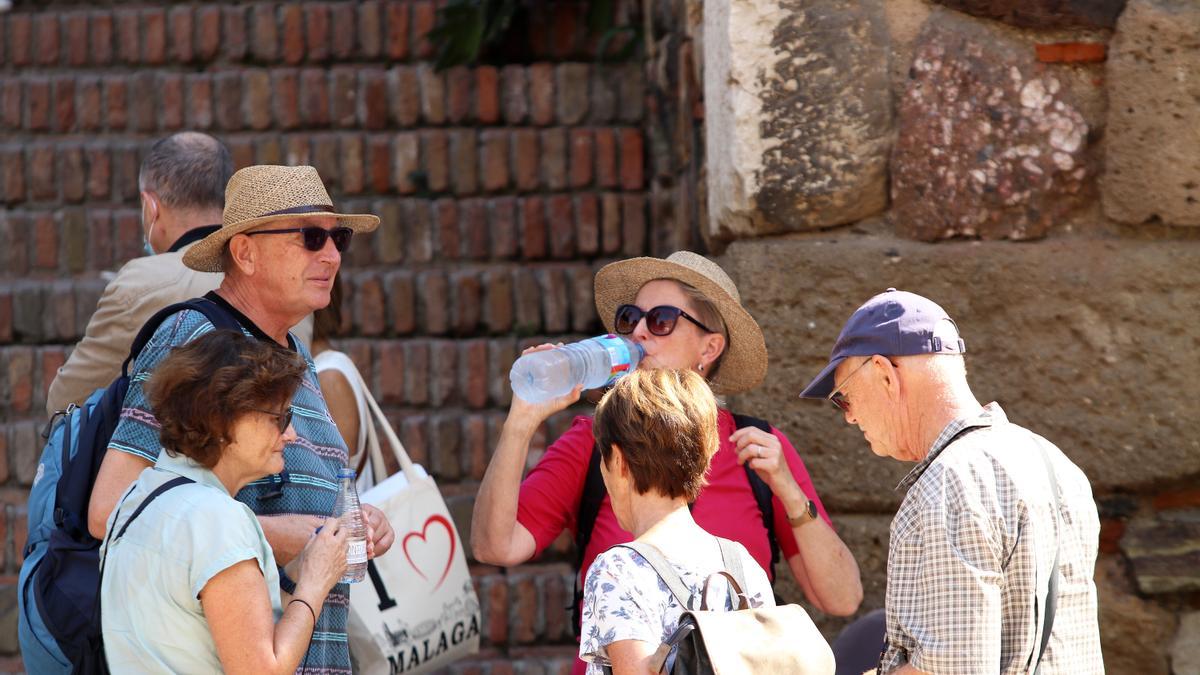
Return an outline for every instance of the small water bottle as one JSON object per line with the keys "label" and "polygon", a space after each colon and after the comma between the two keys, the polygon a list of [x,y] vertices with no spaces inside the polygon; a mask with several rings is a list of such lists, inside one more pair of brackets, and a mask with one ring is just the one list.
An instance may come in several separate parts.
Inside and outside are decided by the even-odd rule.
{"label": "small water bottle", "polygon": [[366,528],[355,483],[356,473],[353,469],[343,468],[338,471],[339,488],[334,507],[333,516],[339,519],[342,527],[348,529],[347,567],[340,583],[357,583],[364,579],[367,569],[367,553]]}
{"label": "small water bottle", "polygon": [[636,369],[644,354],[642,346],[623,336],[609,334],[587,339],[558,348],[525,354],[516,360],[510,372],[510,380],[514,394],[528,402],[537,403],[567,394],[579,383],[587,390],[607,386],[623,375]]}

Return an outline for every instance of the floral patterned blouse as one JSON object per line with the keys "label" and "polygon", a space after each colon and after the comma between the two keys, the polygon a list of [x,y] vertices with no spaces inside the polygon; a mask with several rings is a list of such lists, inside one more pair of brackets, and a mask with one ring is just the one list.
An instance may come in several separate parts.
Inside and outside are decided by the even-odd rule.
{"label": "floral patterned blouse", "polygon": [[[649,643],[656,648],[674,632],[684,609],[647,561],[632,549],[616,546],[599,555],[590,567],[585,581],[580,658],[588,663],[587,675],[602,675],[604,666],[611,666],[607,652],[608,645],[621,640],[637,640]],[[752,607],[774,606],[774,595],[767,575],[741,544],[734,543],[740,555],[748,589],[744,589]],[[664,553],[692,594],[699,595],[706,577],[721,570],[696,567]],[[724,597],[726,610],[731,608],[728,585],[721,579],[713,581],[709,590],[710,602]]]}

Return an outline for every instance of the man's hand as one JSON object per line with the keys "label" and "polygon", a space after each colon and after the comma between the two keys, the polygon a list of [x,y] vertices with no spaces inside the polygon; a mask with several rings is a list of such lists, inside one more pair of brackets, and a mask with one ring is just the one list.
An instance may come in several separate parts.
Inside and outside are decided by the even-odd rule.
{"label": "man's hand", "polygon": [[274,515],[270,516],[260,515],[258,518],[268,542],[278,563],[285,566],[297,557],[315,531],[324,521],[322,517],[299,515]]}
{"label": "man's hand", "polygon": [[385,554],[390,548],[394,542],[395,534],[385,514],[380,509],[368,504],[360,504],[367,530],[367,546],[368,560]]}

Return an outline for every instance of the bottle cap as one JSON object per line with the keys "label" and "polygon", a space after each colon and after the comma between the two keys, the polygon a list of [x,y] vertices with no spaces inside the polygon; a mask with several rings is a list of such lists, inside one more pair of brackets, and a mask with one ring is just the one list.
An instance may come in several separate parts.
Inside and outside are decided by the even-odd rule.
{"label": "bottle cap", "polygon": [[352,479],[356,478],[356,470],[349,468],[343,468],[338,470],[337,476],[339,479],[348,478]]}

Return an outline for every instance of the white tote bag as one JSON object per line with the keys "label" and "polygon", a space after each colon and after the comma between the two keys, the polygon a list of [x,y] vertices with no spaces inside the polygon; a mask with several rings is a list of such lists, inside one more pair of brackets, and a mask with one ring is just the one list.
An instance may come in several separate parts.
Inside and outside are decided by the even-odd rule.
{"label": "white tote bag", "polygon": [[[359,383],[376,421],[402,470],[360,493],[360,500],[383,510],[396,534],[395,542],[387,554],[370,562],[367,579],[351,586],[348,630],[351,653],[360,672],[368,675],[398,673],[412,674],[432,671],[478,651],[480,635],[479,605],[469,572],[462,543],[436,484],[421,466],[413,463],[360,377]],[[387,475],[374,423],[367,426],[369,456],[375,477]]]}

